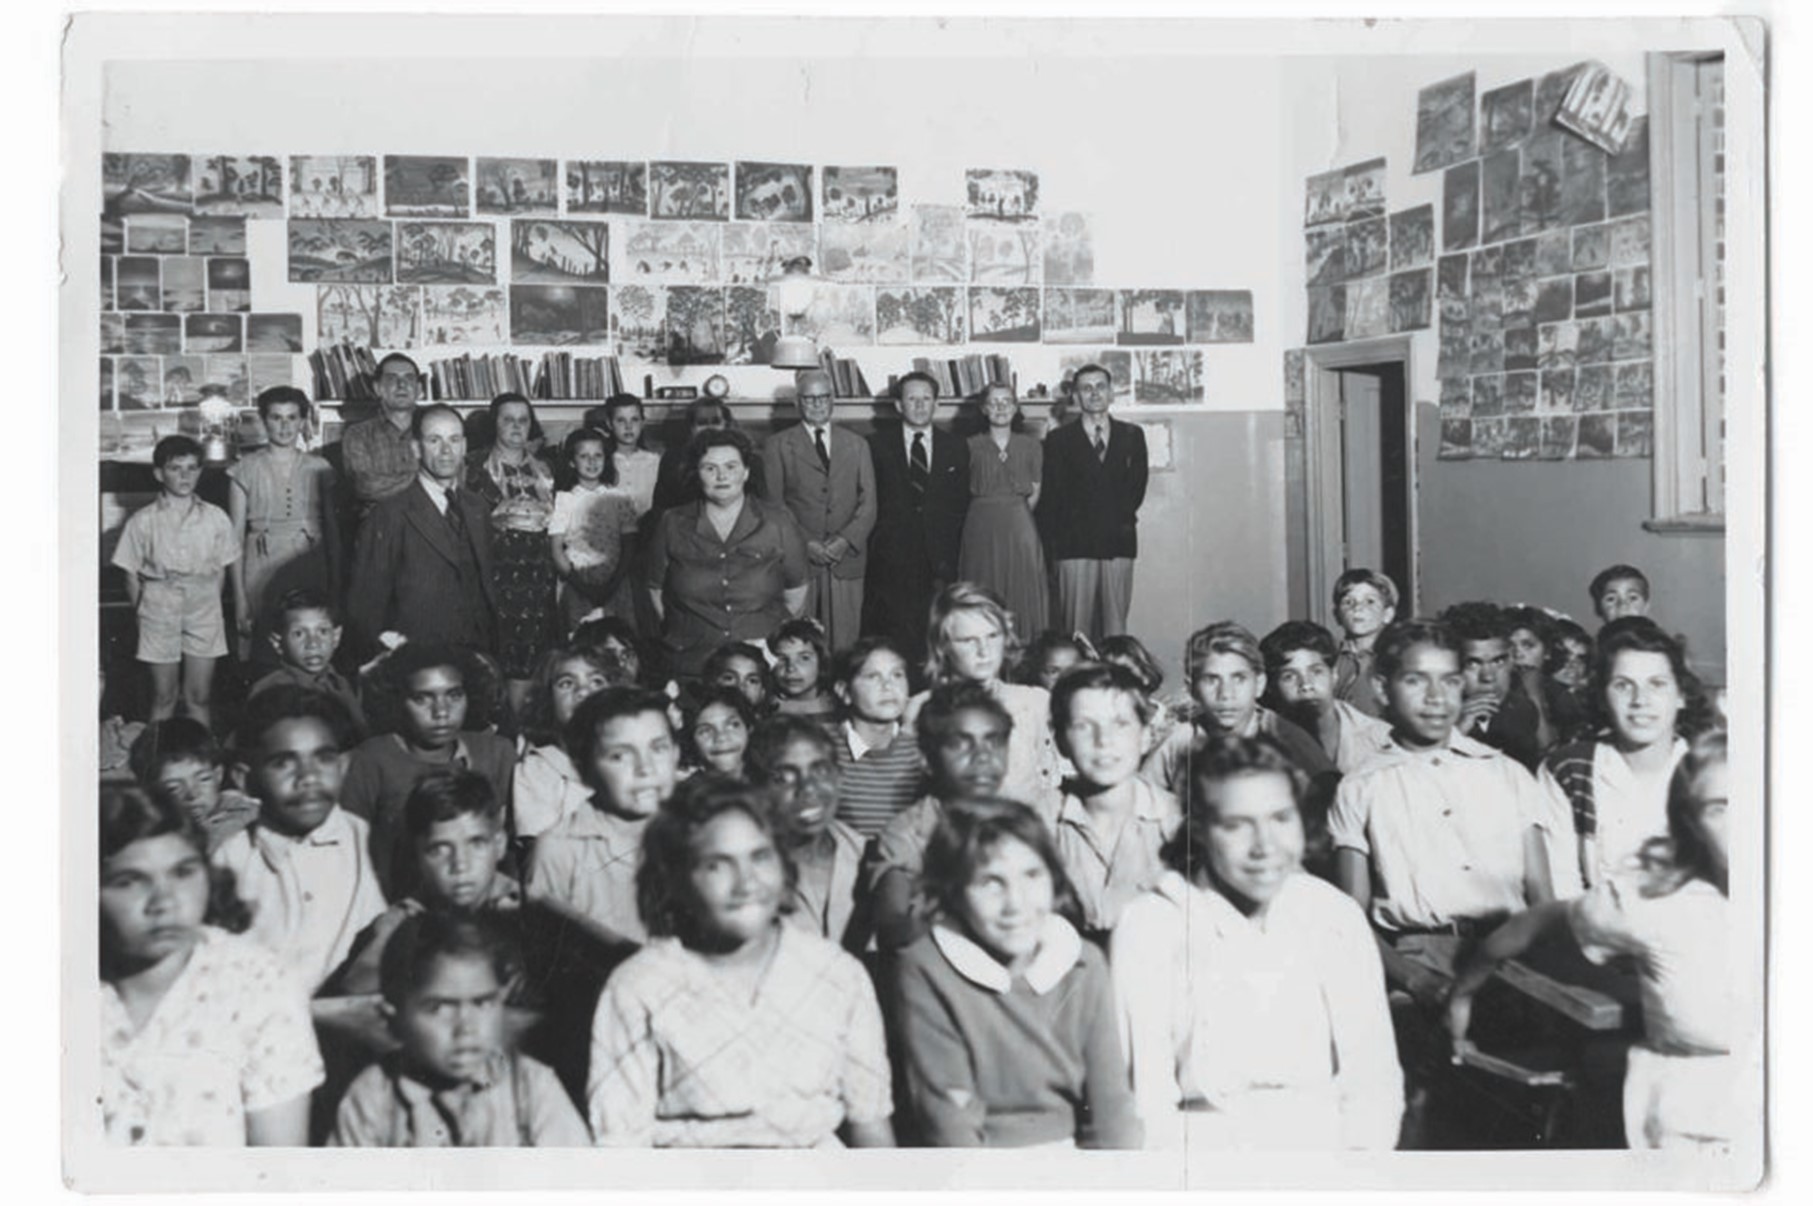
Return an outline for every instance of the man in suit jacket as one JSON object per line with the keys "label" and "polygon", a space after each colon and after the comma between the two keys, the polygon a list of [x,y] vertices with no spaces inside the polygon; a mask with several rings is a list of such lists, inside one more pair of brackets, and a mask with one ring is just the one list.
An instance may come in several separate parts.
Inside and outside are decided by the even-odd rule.
{"label": "man in suit jacket", "polygon": [[855,643],[861,632],[864,577],[868,565],[867,548],[876,520],[876,482],[870,449],[865,440],[833,424],[833,388],[830,376],[821,370],[804,370],[796,376],[796,400],[803,422],[769,437],[763,448],[764,477],[769,499],[790,509],[805,536],[811,568],[806,613],[823,624],[830,648],[840,651]]}
{"label": "man in suit jacket", "polygon": [[924,661],[930,603],[937,590],[955,578],[963,526],[969,500],[969,456],[966,441],[932,425],[938,407],[937,384],[928,374],[914,372],[898,381],[896,403],[902,423],[882,427],[869,439],[876,484],[877,516],[869,547],[868,580],[863,608],[865,633],[884,635],[895,641],[913,666]]}
{"label": "man in suit jacket", "polygon": [[1044,441],[1044,474],[1037,516],[1049,563],[1055,566],[1057,581],[1056,623],[1065,631],[1080,631],[1095,639],[1125,633],[1137,547],[1137,513],[1145,498],[1148,481],[1148,458],[1143,430],[1108,416],[1114,386],[1109,371],[1091,364],[1076,372],[1073,385],[1081,412],[1079,420],[1053,430]]}
{"label": "man in suit jacket", "polygon": [[465,471],[465,438],[460,416],[449,407],[437,404],[418,409],[413,416],[413,437],[419,459],[419,475],[405,490],[376,502],[357,534],[346,613],[365,651],[376,651],[381,633],[396,632],[412,641],[449,643],[495,653],[496,637],[488,506],[482,498],[459,485]]}

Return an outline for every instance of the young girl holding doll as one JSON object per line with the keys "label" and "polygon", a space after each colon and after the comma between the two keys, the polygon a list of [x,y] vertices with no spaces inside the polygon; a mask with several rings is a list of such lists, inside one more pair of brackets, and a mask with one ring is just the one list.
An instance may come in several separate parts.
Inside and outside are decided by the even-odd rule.
{"label": "young girl holding doll", "polygon": [[933,1146],[1132,1148],[1141,1140],[1106,962],[1099,950],[1082,939],[1070,918],[1076,903],[1045,825],[1026,805],[990,800],[947,811],[927,848],[922,889],[933,915],[931,931],[901,952],[895,973],[911,1106],[924,1141]]}
{"label": "young girl holding doll", "polygon": [[563,474],[547,530],[552,559],[561,581],[560,604],[565,629],[570,632],[593,610],[634,623],[634,608],[627,569],[633,557],[637,512],[634,496],[619,489],[612,437],[596,429],[583,427],[568,436],[563,447]]}
{"label": "young girl holding doll", "polygon": [[131,787],[103,787],[100,797],[100,1104],[106,1137],[117,1145],[301,1146],[306,1140],[310,1092],[325,1079],[304,989],[257,942],[229,931],[244,928],[245,912],[228,883],[209,869],[204,835],[179,807]]}
{"label": "young girl holding doll", "polygon": [[595,1015],[587,1096],[592,1131],[603,1146],[835,1148],[841,1146],[892,1146],[890,1075],[880,1010],[863,965],[832,942],[779,920],[795,875],[766,793],[705,776],[687,783],[647,826],[636,896],[651,940],[611,976]]}
{"label": "young girl holding doll", "polygon": [[265,642],[254,640],[255,634],[270,630],[275,617],[268,614],[270,604],[296,588],[313,588],[328,598],[337,598],[338,526],[332,512],[334,471],[325,459],[306,450],[305,437],[312,418],[312,405],[303,390],[277,385],[258,394],[257,407],[268,439],[265,447],[248,453],[226,471],[230,481],[228,514],[243,554],[228,567],[242,659],[265,651]]}

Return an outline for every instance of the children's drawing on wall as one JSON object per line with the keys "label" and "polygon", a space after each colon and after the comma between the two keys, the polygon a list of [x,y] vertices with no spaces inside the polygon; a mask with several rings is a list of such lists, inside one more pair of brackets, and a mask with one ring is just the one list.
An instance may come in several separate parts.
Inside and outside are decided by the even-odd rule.
{"label": "children's drawing on wall", "polygon": [[733,222],[721,227],[720,280],[729,285],[763,284],[782,276],[787,261],[802,256],[819,265],[817,226],[803,223],[747,223]]}
{"label": "children's drawing on wall", "polygon": [[206,359],[200,355],[164,356],[163,363],[162,403],[166,407],[195,406],[201,399],[201,386],[206,377]]}
{"label": "children's drawing on wall", "polygon": [[821,220],[827,222],[857,222],[890,220],[898,213],[898,181],[896,168],[883,166],[828,166],[822,169],[822,193]]}
{"label": "children's drawing on wall", "polygon": [[1389,222],[1390,266],[1393,271],[1431,264],[1434,254],[1434,205],[1426,204],[1391,214]]}
{"label": "children's drawing on wall", "polygon": [[862,346],[873,344],[875,332],[874,291],[873,287],[827,283],[815,286],[810,304],[801,316],[787,316],[787,332],[812,338],[823,349],[853,345]]}
{"label": "children's drawing on wall", "polygon": [[602,287],[544,285],[511,285],[510,290],[510,327],[512,343],[542,345],[596,345],[610,342],[608,290]]}
{"label": "children's drawing on wall", "polygon": [[1345,258],[1347,239],[1344,226],[1336,225],[1305,231],[1305,244],[1307,282],[1311,287],[1335,284],[1345,280],[1348,275]]}
{"label": "children's drawing on wall", "polygon": [[1040,338],[1040,291],[1036,288],[973,288],[969,289],[970,337],[971,342],[1038,342]]}
{"label": "children's drawing on wall", "polygon": [[241,316],[236,314],[203,313],[186,316],[186,329],[185,334],[188,351],[195,353],[218,353],[244,351]]}
{"label": "children's drawing on wall", "polygon": [[1482,160],[1481,181],[1481,205],[1482,215],[1480,243],[1493,244],[1519,235],[1524,211],[1520,197],[1522,179],[1519,148],[1512,147]]}
{"label": "children's drawing on wall", "polygon": [[1389,303],[1390,313],[1389,328],[1393,333],[1427,329],[1431,322],[1431,271],[1425,268],[1393,274],[1389,278]]}
{"label": "children's drawing on wall", "polygon": [[291,219],[287,224],[288,260],[288,280],[298,282],[388,283],[393,280],[393,223],[377,220],[323,219]]}
{"label": "children's drawing on wall", "polygon": [[922,204],[912,206],[912,278],[914,282],[966,282],[969,278],[969,247],[962,209],[956,206]]}
{"label": "children's drawing on wall", "polygon": [[126,217],[126,251],[135,254],[182,254],[186,251],[188,218],[180,215],[157,213],[149,213]]}
{"label": "children's drawing on wall", "polygon": [[304,352],[301,315],[292,313],[265,313],[248,315],[246,321],[246,348],[248,352],[267,353],[299,353]]}
{"label": "children's drawing on wall", "polygon": [[1503,372],[1504,346],[1503,330],[1497,327],[1482,328],[1475,326],[1470,337],[1469,372],[1476,374],[1494,374]]}
{"label": "children's drawing on wall", "polygon": [[1619,360],[1648,360],[1653,352],[1650,315],[1645,311],[1618,315],[1614,320],[1613,358]]}
{"label": "children's drawing on wall", "polygon": [[1649,308],[1651,303],[1650,280],[1650,270],[1647,266],[1619,267],[1613,271],[1613,291],[1615,308],[1620,312]]}
{"label": "children's drawing on wall", "polygon": [[100,317],[99,351],[104,355],[117,355],[125,352],[124,339],[124,316],[116,313],[103,313]]}
{"label": "children's drawing on wall", "polygon": [[209,355],[205,357],[206,374],[200,390],[204,402],[210,394],[215,394],[236,405],[244,405],[249,401],[247,364],[245,356],[236,354],[223,355]]}
{"label": "children's drawing on wall", "polygon": [[1204,400],[1203,354],[1195,350],[1170,350],[1166,351],[1140,351],[1134,354],[1136,369],[1135,400],[1143,404],[1188,404]]}
{"label": "children's drawing on wall", "polygon": [[1575,371],[1574,408],[1576,412],[1589,412],[1610,410],[1614,407],[1615,375],[1611,366],[1603,364],[1583,365]]}
{"label": "children's drawing on wall", "polygon": [[1114,341],[1117,330],[1117,302],[1115,290],[1092,288],[1047,288],[1045,295],[1043,341],[1052,344],[1107,343]]}
{"label": "children's drawing on wall", "polygon": [[445,286],[428,285],[421,289],[422,341],[423,346],[494,345],[508,343],[507,293],[501,286],[478,287],[465,285]]}
{"label": "children's drawing on wall", "polygon": [[628,222],[624,253],[625,276],[635,280],[666,283],[712,283],[718,280],[717,264],[720,228],[705,222],[632,222]]}
{"label": "children's drawing on wall", "polygon": [[1443,183],[1443,228],[1442,247],[1445,252],[1471,248],[1479,242],[1480,174],[1479,160],[1472,160],[1445,171]]}
{"label": "children's drawing on wall", "polygon": [[407,222],[398,224],[396,250],[397,284],[491,284],[497,282],[496,225],[489,223],[467,222]]}
{"label": "children's drawing on wall", "polygon": [[1469,72],[1423,88],[1418,94],[1416,121],[1416,152],[1412,171],[1416,173],[1447,167],[1472,157],[1474,153],[1475,73]]}
{"label": "children's drawing on wall", "polygon": [[1608,217],[1618,217],[1650,209],[1649,148],[1647,118],[1638,116],[1632,122],[1623,150],[1608,161],[1606,168],[1606,205]]}
{"label": "children's drawing on wall", "polygon": [[1348,282],[1346,286],[1346,301],[1347,309],[1343,325],[1345,339],[1350,340],[1373,338],[1386,334],[1389,329],[1389,278],[1375,277],[1363,280]]}
{"label": "children's drawing on wall", "polygon": [[[127,353],[154,355],[176,354],[182,351],[182,330],[183,316],[168,314],[129,314],[125,319],[125,339]],[[224,316],[237,322],[237,315]]]}
{"label": "children's drawing on wall", "polygon": [[1283,355],[1284,399],[1287,409],[1300,411],[1306,403],[1306,390],[1305,355],[1303,349],[1287,349]]}
{"label": "children's drawing on wall", "polygon": [[237,215],[262,218],[282,218],[285,211],[282,159],[275,156],[245,156],[217,155],[195,158],[194,203],[196,213]]}
{"label": "children's drawing on wall", "polygon": [[1504,410],[1503,373],[1486,373],[1473,376],[1473,415],[1477,418],[1503,416]]}
{"label": "children's drawing on wall", "polygon": [[135,213],[190,213],[194,209],[189,156],[174,154],[106,153],[102,159],[103,211],[115,217]]}
{"label": "children's drawing on wall", "polygon": [[519,283],[568,283],[603,284],[609,281],[609,224],[603,222],[518,219],[511,222],[511,281]]}
{"label": "children's drawing on wall", "polygon": [[475,170],[475,196],[478,213],[523,216],[553,216],[558,214],[560,194],[560,178],[557,160],[537,158],[496,158],[478,157]]}
{"label": "children's drawing on wall", "polygon": [[1535,322],[1539,325],[1564,321],[1572,317],[1573,278],[1569,276],[1539,278],[1533,316]]}
{"label": "children's drawing on wall", "polygon": [[[1563,133],[1550,129],[1533,134],[1522,146],[1521,176],[1517,188],[1521,212],[1520,223],[1512,227],[1506,237],[1514,237],[1519,233],[1527,235],[1556,228],[1563,224],[1562,201],[1563,162],[1562,151]],[[1488,183],[1493,159],[1486,160]],[[1513,155],[1516,151],[1505,151],[1501,155]],[[1492,213],[1488,202],[1487,213]]]}
{"label": "children's drawing on wall", "polygon": [[470,215],[470,162],[465,157],[386,155],[384,160],[384,187],[386,212],[393,217],[446,217],[462,218]]}
{"label": "children's drawing on wall", "polygon": [[965,290],[959,287],[934,287],[878,288],[876,295],[876,343],[882,345],[960,344],[966,341],[967,321]]}
{"label": "children's drawing on wall", "polygon": [[1577,362],[1577,344],[1578,330],[1575,323],[1570,321],[1544,325],[1538,329],[1538,367],[1542,369],[1561,369],[1574,367]]}
{"label": "children's drawing on wall", "polygon": [[250,265],[244,257],[210,257],[207,261],[208,308],[214,312],[247,311],[251,308],[250,295]]}
{"label": "children's drawing on wall", "polygon": [[908,228],[903,222],[870,222],[857,224],[825,224],[819,232],[820,272],[828,280],[852,283],[896,283],[908,281],[910,274],[910,245]]}
{"label": "children's drawing on wall", "polygon": [[1388,263],[1388,220],[1382,217],[1347,223],[1343,228],[1345,235],[1344,265],[1347,279],[1377,275],[1385,271]]}
{"label": "children's drawing on wall", "polygon": [[1574,408],[1574,396],[1575,372],[1571,369],[1542,370],[1539,374],[1538,409],[1546,413],[1563,413],[1572,412]]}
{"label": "children's drawing on wall", "polygon": [[345,155],[341,156],[291,156],[289,170],[290,191],[288,213],[291,218],[371,218],[379,216],[377,160],[375,156]]}
{"label": "children's drawing on wall", "polygon": [[160,277],[160,260],[155,257],[122,256],[115,261],[115,305],[121,311],[159,309],[161,304]]}
{"label": "children's drawing on wall", "polygon": [[650,217],[658,219],[691,219],[726,221],[730,215],[730,197],[729,166],[724,163],[657,161],[649,164]]}
{"label": "children's drawing on wall", "polygon": [[728,364],[767,364],[772,361],[775,345],[781,336],[781,321],[778,307],[767,288],[752,286],[732,286],[724,289],[724,362]]}
{"label": "children's drawing on wall", "polygon": [[1134,372],[1133,353],[1124,349],[1103,348],[1064,354],[1060,360],[1060,380],[1056,394],[1063,398],[1072,397],[1075,372],[1089,365],[1097,365],[1108,370],[1113,380],[1113,396],[1115,400],[1130,400],[1133,395]]}
{"label": "children's drawing on wall", "polygon": [[1573,249],[1572,268],[1576,272],[1607,268],[1610,264],[1610,242],[1611,224],[1576,228],[1572,233],[1572,245]]}
{"label": "children's drawing on wall", "polygon": [[1573,312],[1576,317],[1583,318],[1601,317],[1612,313],[1611,276],[1610,271],[1596,271],[1577,274],[1574,278]]}
{"label": "children's drawing on wall", "polygon": [[966,212],[972,218],[1014,221],[1028,221],[1037,217],[1038,177],[1034,171],[1019,169],[968,169],[965,174],[967,199]]}
{"label": "children's drawing on wall", "polygon": [[210,255],[217,254],[246,255],[245,218],[234,216],[209,216],[190,219],[188,226],[188,252],[192,255]]}
{"label": "children's drawing on wall", "polygon": [[1376,158],[1346,167],[1343,173],[1343,216],[1348,220],[1382,217],[1386,214],[1385,184],[1386,162],[1385,158]]}
{"label": "children's drawing on wall", "polygon": [[1341,341],[1343,337],[1346,311],[1346,293],[1344,284],[1313,286],[1308,289],[1306,344],[1316,344]]}
{"label": "children's drawing on wall", "polygon": [[1508,372],[1504,376],[1503,399],[1505,414],[1518,415],[1533,413],[1538,405],[1537,373],[1529,371]]}
{"label": "children's drawing on wall", "polygon": [[124,252],[124,219],[120,215],[104,212],[99,217],[100,252],[104,255],[116,255]]}
{"label": "children's drawing on wall", "polygon": [[1117,342],[1123,345],[1180,344],[1184,342],[1187,321],[1183,290],[1119,290],[1118,295],[1119,319]]}
{"label": "children's drawing on wall", "polygon": [[1539,451],[1541,438],[1541,420],[1533,416],[1522,415],[1508,417],[1505,423],[1505,436],[1500,456],[1507,460],[1523,460],[1534,459]]}
{"label": "children's drawing on wall", "polygon": [[199,257],[171,256],[162,261],[162,309],[175,312],[199,312],[205,308],[205,260]]}
{"label": "children's drawing on wall", "polygon": [[1577,139],[1562,137],[1561,142],[1561,181],[1559,207],[1561,225],[1573,225],[1603,221],[1606,217],[1605,184],[1607,158],[1601,150]]}
{"label": "children's drawing on wall", "polygon": [[1616,451],[1617,414],[1588,414],[1579,419],[1577,455],[1580,459],[1599,459],[1612,457]]}
{"label": "children's drawing on wall", "polygon": [[647,165],[642,162],[591,160],[567,160],[565,166],[566,190],[566,208],[568,213],[601,213],[648,217]]}
{"label": "children's drawing on wall", "polygon": [[1039,285],[1042,263],[1039,248],[1039,231],[1033,226],[1009,227],[987,222],[971,222],[968,229],[972,283],[1007,285]]}
{"label": "children's drawing on wall", "polygon": [[[254,402],[263,391],[274,386],[293,384],[294,359],[287,355],[265,354],[248,354],[247,359],[249,396]],[[249,438],[255,438],[260,445],[268,440],[255,410],[248,415],[242,411],[241,446],[245,447]]]}
{"label": "children's drawing on wall", "polygon": [[1653,412],[1625,412],[1617,415],[1617,432],[1615,442],[1615,455],[1619,457],[1650,457],[1653,453],[1653,441],[1654,419]]}
{"label": "children's drawing on wall", "polygon": [[1443,376],[1440,380],[1439,405],[1439,415],[1441,419],[1467,418],[1471,417],[1471,378],[1463,376]]}
{"label": "children's drawing on wall", "polygon": [[1614,320],[1608,317],[1581,319],[1575,324],[1579,333],[1576,359],[1578,364],[1594,364],[1607,363],[1614,359],[1614,345],[1615,333]]}
{"label": "children's drawing on wall", "polygon": [[102,412],[112,411],[115,407],[113,361],[109,356],[102,356],[99,360],[99,405]]}
{"label": "children's drawing on wall", "polygon": [[1444,460],[1461,460],[1470,459],[1472,454],[1472,423],[1468,420],[1442,420],[1440,427],[1440,441],[1438,458]]}
{"label": "children's drawing on wall", "polygon": [[1186,299],[1187,319],[1187,340],[1192,343],[1252,343],[1254,336],[1253,296],[1250,290],[1194,290],[1188,292]]}
{"label": "children's drawing on wall", "polygon": [[119,410],[142,410],[158,408],[161,400],[161,375],[159,358],[152,356],[122,356],[116,360],[116,389]]}
{"label": "children's drawing on wall", "polygon": [[1597,61],[1584,65],[1563,97],[1555,116],[1556,122],[1610,155],[1621,151],[1633,120],[1631,87],[1607,66]]}
{"label": "children's drawing on wall", "polygon": [[720,364],[725,358],[724,311],[723,291],[718,287],[675,286],[666,290],[665,330],[668,342],[667,363],[673,365]]}
{"label": "children's drawing on wall", "polygon": [[615,303],[611,308],[610,321],[623,358],[644,363],[665,363],[668,347],[665,332],[665,318],[667,311],[666,286],[631,284],[616,287]]}
{"label": "children's drawing on wall", "polygon": [[1307,177],[1304,226],[1308,227],[1341,221],[1345,218],[1346,196],[1346,175],[1344,169],[1336,169]]}
{"label": "children's drawing on wall", "polygon": [[1609,264],[1614,267],[1623,267],[1648,264],[1650,260],[1651,246],[1650,221],[1647,214],[1623,219],[1608,224]]}
{"label": "children's drawing on wall", "polygon": [[1553,276],[1571,271],[1571,232],[1567,230],[1553,230],[1539,233],[1535,239],[1534,271],[1540,276]]}
{"label": "children's drawing on wall", "polygon": [[740,221],[811,222],[813,218],[812,167],[808,165],[739,161],[736,165],[735,215]]}
{"label": "children's drawing on wall", "polygon": [[1521,141],[1533,131],[1534,80],[1526,79],[1487,91],[1480,96],[1480,153],[1488,154]]}
{"label": "children's drawing on wall", "polygon": [[1093,284],[1094,270],[1092,223],[1088,214],[1066,212],[1050,216],[1043,224],[1044,264],[1044,283],[1048,286],[1085,286]]}
{"label": "children's drawing on wall", "polygon": [[1578,421],[1574,416],[1542,417],[1541,447],[1538,454],[1541,459],[1550,460],[1570,459],[1575,455]]}
{"label": "children's drawing on wall", "polygon": [[375,349],[398,350],[420,346],[420,290],[414,286],[336,284],[317,286],[318,333],[322,344],[349,342]]}
{"label": "children's drawing on wall", "polygon": [[1507,371],[1538,368],[1538,360],[1537,331],[1529,327],[1515,327],[1504,330],[1504,366]]}

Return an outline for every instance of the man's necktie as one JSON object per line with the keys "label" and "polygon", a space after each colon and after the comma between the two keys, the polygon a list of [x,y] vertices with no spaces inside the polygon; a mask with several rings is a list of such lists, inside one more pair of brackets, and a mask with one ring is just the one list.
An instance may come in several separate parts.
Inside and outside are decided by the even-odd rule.
{"label": "man's necktie", "polygon": [[828,470],[830,463],[830,457],[826,441],[825,430],[821,428],[816,428],[814,434],[817,453],[821,466]]}
{"label": "man's necktie", "polygon": [[1094,441],[1094,446],[1098,461],[1105,463],[1107,452],[1107,442],[1100,428],[1095,430]]}
{"label": "man's necktie", "polygon": [[929,458],[925,445],[925,436],[923,432],[915,432],[910,456],[909,477],[911,486],[917,491],[924,493],[929,479]]}
{"label": "man's necktie", "polygon": [[450,487],[446,492],[446,506],[445,517],[457,541],[464,543],[467,537],[467,528],[457,491]]}

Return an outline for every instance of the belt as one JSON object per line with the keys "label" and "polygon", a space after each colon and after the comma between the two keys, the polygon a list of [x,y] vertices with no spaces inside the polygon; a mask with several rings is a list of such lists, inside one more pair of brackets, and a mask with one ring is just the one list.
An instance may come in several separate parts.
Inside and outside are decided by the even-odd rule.
{"label": "belt", "polygon": [[1387,936],[1391,938],[1411,936],[1447,936],[1465,938],[1479,937],[1494,931],[1509,915],[1500,913],[1477,917],[1454,918],[1442,924],[1429,926],[1405,926],[1388,931]]}

